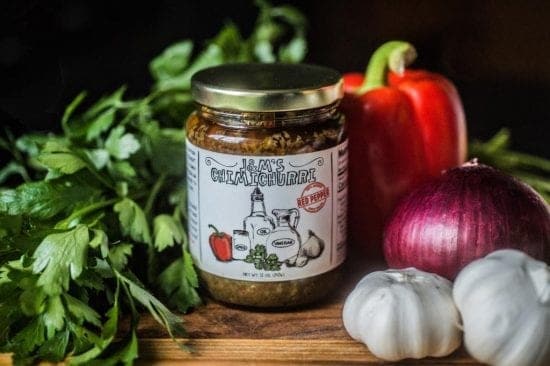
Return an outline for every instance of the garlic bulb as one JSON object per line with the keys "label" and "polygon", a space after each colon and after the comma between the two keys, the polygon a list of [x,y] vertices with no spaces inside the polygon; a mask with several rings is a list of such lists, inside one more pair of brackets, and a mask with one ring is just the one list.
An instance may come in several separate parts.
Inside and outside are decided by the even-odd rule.
{"label": "garlic bulb", "polygon": [[520,251],[507,249],[496,251],[481,259],[474,261],[463,269],[457,277],[453,291],[454,300],[462,316],[466,347],[470,354],[479,361],[493,365],[550,365],[550,269],[545,263],[533,259]]}
{"label": "garlic bulb", "polygon": [[448,355],[458,348],[461,342],[461,333],[459,327],[459,314],[453,303],[451,282],[442,277],[412,268],[400,270],[389,270],[370,273],[359,282],[346,300],[343,311],[344,326],[351,337],[366,344],[374,355],[384,360],[395,361],[407,358],[422,358],[428,356],[440,357]]}

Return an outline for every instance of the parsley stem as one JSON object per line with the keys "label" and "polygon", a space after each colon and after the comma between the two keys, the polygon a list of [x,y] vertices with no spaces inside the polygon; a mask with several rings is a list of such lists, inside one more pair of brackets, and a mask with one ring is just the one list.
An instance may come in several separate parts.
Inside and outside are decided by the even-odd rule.
{"label": "parsley stem", "polygon": [[166,179],[167,175],[166,173],[162,173],[155,183],[153,187],[152,188],[145,205],[144,211],[146,215],[150,213],[151,210],[154,203],[154,201],[160,190]]}
{"label": "parsley stem", "polygon": [[0,143],[1,141],[0,148],[4,149],[10,153],[19,165],[21,169],[19,173],[25,182],[30,182],[31,180],[30,176],[28,173],[26,160],[23,156],[19,150],[16,145],[16,140],[13,135],[9,129],[5,129],[4,131],[7,137],[7,141],[0,138]]}
{"label": "parsley stem", "polygon": [[92,173],[93,176],[104,185],[110,189],[116,191],[116,187],[104,178],[101,174],[97,172],[95,168],[87,163],[86,162],[86,166],[89,172]]}
{"label": "parsley stem", "polygon": [[70,216],[56,224],[56,228],[68,228],[73,220],[88,214],[94,211],[113,204],[117,202],[120,198],[113,198],[113,199],[97,202],[88,206],[82,208],[72,213]]}
{"label": "parsley stem", "polygon": [[137,310],[133,296],[130,291],[128,287],[129,280],[120,273],[116,269],[112,268],[112,269],[115,274],[117,278],[117,283],[120,283],[126,295],[132,313],[131,320],[131,327],[136,330],[139,320],[139,313]]}
{"label": "parsley stem", "polygon": [[157,271],[157,266],[158,268],[155,248],[153,245],[149,245],[147,249],[147,279],[149,283],[154,283],[157,276],[156,277]]}
{"label": "parsley stem", "polygon": [[486,142],[481,142],[475,141],[470,144],[470,156],[479,158],[482,162],[497,168],[522,180],[531,186],[540,193],[547,202],[550,202],[550,160],[540,157],[520,152],[514,151],[509,149],[510,141],[510,132],[506,129],[502,129],[496,135]]}

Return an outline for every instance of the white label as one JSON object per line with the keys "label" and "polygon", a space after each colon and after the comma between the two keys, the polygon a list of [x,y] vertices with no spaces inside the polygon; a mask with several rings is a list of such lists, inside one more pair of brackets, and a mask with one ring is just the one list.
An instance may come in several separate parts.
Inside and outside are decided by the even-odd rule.
{"label": "white label", "polygon": [[197,266],[204,271],[226,278],[253,281],[277,281],[294,280],[318,275],[332,270],[344,261],[346,254],[347,174],[347,141],[329,149],[305,154],[278,156],[250,156],[217,153],[197,147],[187,140],[187,173],[190,250]]}

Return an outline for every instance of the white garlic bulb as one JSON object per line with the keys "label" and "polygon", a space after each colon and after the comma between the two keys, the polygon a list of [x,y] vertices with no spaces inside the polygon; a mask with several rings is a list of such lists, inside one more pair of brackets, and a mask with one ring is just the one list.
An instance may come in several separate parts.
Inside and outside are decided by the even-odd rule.
{"label": "white garlic bulb", "polygon": [[474,261],[463,269],[456,279],[453,291],[454,300],[462,316],[465,344],[469,353],[479,361],[493,365],[511,365],[515,366],[530,365],[550,365],[550,269],[545,263],[538,261],[519,251],[506,249],[493,252],[484,258]]}
{"label": "white garlic bulb", "polygon": [[453,302],[451,282],[440,276],[411,268],[400,270],[389,270],[370,273],[361,280],[346,300],[343,311],[344,325],[351,337],[366,344],[370,351],[376,356],[384,360],[395,361],[407,358],[423,358],[429,356],[439,357],[449,355],[461,345],[461,332],[459,328],[459,314]]}

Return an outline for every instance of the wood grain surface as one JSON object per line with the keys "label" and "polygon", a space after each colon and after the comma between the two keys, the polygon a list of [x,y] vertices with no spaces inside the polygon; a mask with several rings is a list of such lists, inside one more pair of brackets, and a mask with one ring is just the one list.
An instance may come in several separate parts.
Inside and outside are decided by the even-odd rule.
{"label": "wood grain surface", "polygon": [[[141,364],[175,365],[185,360],[185,365],[278,365],[282,364],[301,365],[321,365],[378,364],[385,363],[372,355],[364,345],[351,339],[344,329],[341,317],[344,299],[361,276],[370,271],[383,268],[383,264],[365,264],[353,262],[348,264],[343,285],[333,296],[323,302],[307,307],[280,312],[254,310],[228,306],[206,298],[206,304],[183,317],[189,338],[181,341],[192,348],[191,352],[182,351],[177,344],[167,338],[165,331],[149,315],[143,318],[139,328]],[[442,359],[430,358],[419,360],[405,360],[398,364],[408,364],[447,365],[451,364],[472,365],[478,364],[461,349],[450,356]]]}
{"label": "wood grain surface", "polygon": [[[149,316],[145,316],[139,329],[141,364],[152,364],[169,365],[184,361],[186,365],[231,365],[248,364],[267,365],[290,364],[340,365],[359,364],[379,364],[383,362],[372,355],[364,345],[351,339],[346,333],[341,320],[342,301],[337,297],[315,307],[282,312],[260,312],[227,307],[211,300],[203,307],[184,317],[190,338],[179,340],[191,348],[191,352],[182,351],[175,342],[169,339],[161,327]],[[420,360],[405,360],[399,364],[418,364],[441,365],[455,364],[470,365],[477,364],[463,350],[459,350],[449,357],[442,359],[429,358]]]}

